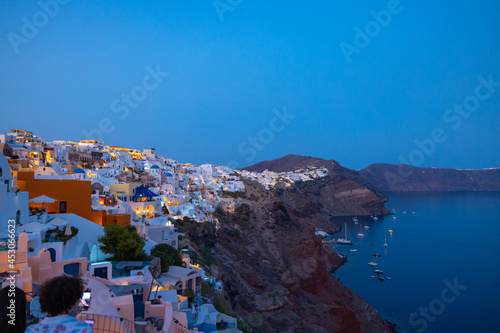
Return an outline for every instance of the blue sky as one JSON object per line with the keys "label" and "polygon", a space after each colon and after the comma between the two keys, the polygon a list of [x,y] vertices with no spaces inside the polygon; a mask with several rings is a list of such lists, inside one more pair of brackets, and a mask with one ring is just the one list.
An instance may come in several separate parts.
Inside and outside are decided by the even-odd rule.
{"label": "blue sky", "polygon": [[[500,30],[498,1],[400,1],[319,1],[309,4],[302,1],[265,1],[231,0],[211,1],[64,1],[55,8],[52,0],[41,0],[50,4],[47,15],[37,1],[4,1],[0,3],[0,133],[16,127],[31,130],[46,140],[75,140],[102,136],[105,143],[140,148],[155,147],[160,154],[183,162],[227,164],[240,167],[292,153],[334,159],[347,167],[358,169],[375,162],[398,163],[403,159],[412,159],[414,165],[462,168],[500,167],[500,87],[479,88],[489,96],[479,100],[475,96],[480,76],[500,82]],[[468,102],[480,101],[466,117],[447,112],[455,103],[461,104],[468,98]],[[429,143],[435,129],[441,129],[446,139]],[[340,46],[348,44],[358,50],[346,57]],[[356,44],[356,26],[369,40]],[[381,15],[384,24],[376,23],[372,11]],[[283,120],[275,116],[284,110],[291,116]],[[414,140],[428,142],[427,148],[419,148]],[[160,71],[156,81],[149,72]]]}

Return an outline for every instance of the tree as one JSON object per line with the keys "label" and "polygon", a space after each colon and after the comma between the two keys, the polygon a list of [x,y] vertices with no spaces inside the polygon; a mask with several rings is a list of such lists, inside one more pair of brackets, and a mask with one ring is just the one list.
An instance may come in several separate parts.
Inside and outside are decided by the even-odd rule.
{"label": "tree", "polygon": [[125,227],[118,225],[106,225],[104,228],[104,235],[98,238],[98,239],[101,244],[100,249],[105,253],[113,255],[113,259],[119,261],[135,260],[142,255],[145,242],[139,235],[136,228],[130,225]]}
{"label": "tree", "polygon": [[162,272],[168,272],[170,265],[178,266],[182,266],[183,262],[178,251],[173,247],[167,244],[157,244],[151,251],[151,255],[155,257],[159,257],[161,261],[161,268]]}

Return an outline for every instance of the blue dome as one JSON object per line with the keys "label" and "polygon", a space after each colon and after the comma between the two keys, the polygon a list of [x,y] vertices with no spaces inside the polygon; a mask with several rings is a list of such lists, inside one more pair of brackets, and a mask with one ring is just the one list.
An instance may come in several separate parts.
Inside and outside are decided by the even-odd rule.
{"label": "blue dome", "polygon": [[151,166],[151,169],[159,169],[159,166],[158,165],[155,165]]}
{"label": "blue dome", "polygon": [[167,177],[173,177],[172,173],[168,172],[165,174]]}
{"label": "blue dome", "polygon": [[73,171],[75,173],[87,174],[86,173],[82,168],[78,168]]}

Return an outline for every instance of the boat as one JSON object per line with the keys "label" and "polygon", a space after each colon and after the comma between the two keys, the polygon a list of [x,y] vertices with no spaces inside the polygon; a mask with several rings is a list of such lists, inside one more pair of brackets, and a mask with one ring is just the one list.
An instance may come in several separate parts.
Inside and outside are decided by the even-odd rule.
{"label": "boat", "polygon": [[350,245],[352,245],[352,241],[350,240],[349,239],[347,235],[348,231],[346,223],[345,224],[345,237],[344,239],[340,238],[335,241],[339,244]]}
{"label": "boat", "polygon": [[[386,247],[388,246],[386,238],[385,237],[385,241],[383,246]],[[392,235],[392,232],[391,233]]]}
{"label": "boat", "polygon": [[365,235],[363,232],[363,227],[361,224],[361,230],[358,234],[358,237],[364,237]]}
{"label": "boat", "polygon": [[415,211],[412,211],[412,214],[415,214]]}
{"label": "boat", "polygon": [[390,230],[388,230],[391,235],[392,235],[393,231],[391,228]]}
{"label": "boat", "polygon": [[384,281],[385,279],[385,278],[381,276],[377,276],[378,279]]}
{"label": "boat", "polygon": [[375,278],[376,277],[372,275],[371,278]]}
{"label": "boat", "polygon": [[374,221],[378,221],[378,217],[374,216],[373,219]]}
{"label": "boat", "polygon": [[377,266],[378,264],[372,261],[371,260],[368,264],[368,265],[373,266]]}
{"label": "boat", "polygon": [[348,251],[353,252],[357,252],[357,249],[351,249]]}
{"label": "boat", "polygon": [[353,218],[353,221],[356,225],[358,221],[358,220],[356,216]]}
{"label": "boat", "polygon": [[378,269],[377,269],[373,272],[376,274],[383,274],[383,271]]}
{"label": "boat", "polygon": [[372,253],[372,256],[376,257],[380,257],[381,255],[377,253]]}
{"label": "boat", "polygon": [[403,214],[406,214],[406,211],[403,211]]}
{"label": "boat", "polygon": [[364,229],[368,229],[371,228],[367,225],[364,225],[363,227]]}
{"label": "boat", "polygon": [[387,280],[392,280],[392,278],[390,277],[386,277]]}

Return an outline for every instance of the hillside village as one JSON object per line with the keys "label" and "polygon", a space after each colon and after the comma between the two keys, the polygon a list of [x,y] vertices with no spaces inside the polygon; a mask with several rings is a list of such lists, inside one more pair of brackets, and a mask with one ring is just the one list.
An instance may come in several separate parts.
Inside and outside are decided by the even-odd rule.
{"label": "hillside village", "polygon": [[[116,332],[238,332],[246,328],[242,320],[217,311],[209,298],[202,296],[202,284],[217,290],[222,288],[222,283],[209,276],[201,266],[190,257],[196,252],[186,241],[181,244],[183,237],[176,224],[186,221],[219,225],[216,212],[233,213],[240,203],[238,197],[245,194],[244,180],[257,181],[266,190],[279,186],[291,186],[294,182],[310,180],[327,175],[328,169],[312,168],[280,173],[265,171],[259,173],[208,164],[198,166],[159,156],[153,148],[141,150],[109,145],[93,140],[47,142],[30,131],[14,129],[0,136],[0,229],[0,278],[5,288],[9,283],[7,277],[14,272],[16,285],[27,292],[31,301],[40,285],[53,276],[68,274],[82,277],[92,291],[93,302],[88,310],[79,313],[79,320],[94,320],[94,333],[117,324]],[[158,244],[167,244],[180,252],[183,264],[179,266],[171,265],[166,272],[161,272],[158,259],[138,261],[113,261],[102,251],[99,239],[108,225],[133,226],[144,243],[144,254],[149,255]],[[9,224],[15,225],[15,261],[9,262],[8,252]],[[195,298],[200,306],[197,318],[192,319],[190,304]],[[41,316],[34,307],[30,313],[30,319],[35,320]]]}

